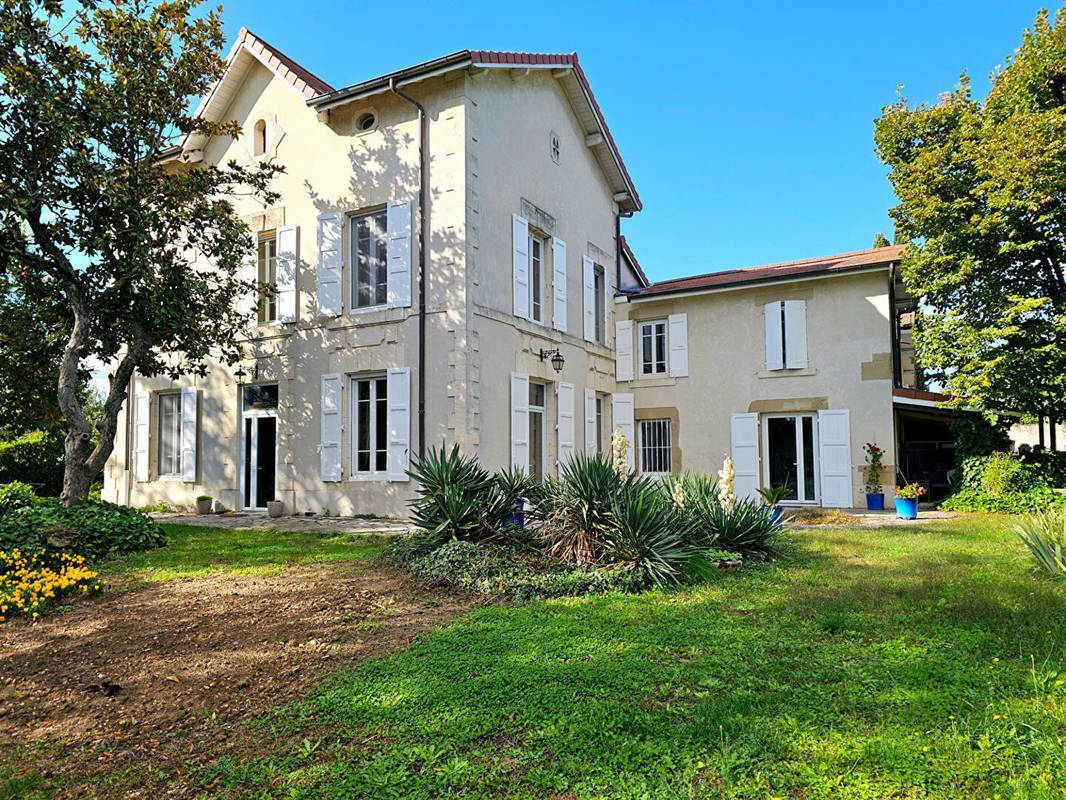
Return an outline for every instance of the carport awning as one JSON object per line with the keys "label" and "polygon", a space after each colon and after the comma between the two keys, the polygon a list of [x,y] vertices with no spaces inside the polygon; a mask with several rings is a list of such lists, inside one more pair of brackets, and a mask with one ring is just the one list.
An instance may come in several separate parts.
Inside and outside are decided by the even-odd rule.
{"label": "carport awning", "polygon": [[906,407],[906,406],[937,409],[947,412],[955,411],[955,408],[947,408],[941,405],[952,400],[950,395],[935,392],[905,388],[893,388],[893,405]]}

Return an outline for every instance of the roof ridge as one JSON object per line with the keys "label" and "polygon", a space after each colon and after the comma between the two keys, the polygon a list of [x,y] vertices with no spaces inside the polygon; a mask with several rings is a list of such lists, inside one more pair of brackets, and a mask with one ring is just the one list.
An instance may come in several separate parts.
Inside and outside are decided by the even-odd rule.
{"label": "roof ridge", "polygon": [[307,97],[312,97],[332,92],[336,90],[329,84],[251,31],[243,25],[238,34],[234,47],[234,51],[243,44],[256,54],[264,57],[269,65],[274,59],[279,63],[271,65],[280,75],[291,83],[299,91]]}

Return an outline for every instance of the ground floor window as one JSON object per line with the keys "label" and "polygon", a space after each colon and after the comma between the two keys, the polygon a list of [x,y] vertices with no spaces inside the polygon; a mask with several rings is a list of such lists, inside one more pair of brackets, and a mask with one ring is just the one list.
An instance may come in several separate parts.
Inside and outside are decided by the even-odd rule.
{"label": "ground floor window", "polygon": [[353,473],[360,474],[383,473],[387,471],[388,441],[387,380],[383,374],[369,377],[358,376],[352,379],[353,416]]}
{"label": "ground floor window", "polygon": [[609,440],[605,438],[604,428],[605,424],[605,397],[598,394],[595,398],[595,416],[596,440],[595,445],[597,454],[605,454],[605,443]]}
{"label": "ground floor window", "polygon": [[528,474],[539,481],[543,479],[546,386],[542,384],[529,381],[529,463]]}
{"label": "ground floor window", "polygon": [[671,423],[670,419],[648,419],[639,421],[639,439],[638,444],[640,460],[640,472],[645,473],[670,473],[672,469],[672,456]]}
{"label": "ground floor window", "polygon": [[159,477],[179,477],[181,473],[181,394],[175,393],[159,394],[158,413],[158,461],[157,468]]}

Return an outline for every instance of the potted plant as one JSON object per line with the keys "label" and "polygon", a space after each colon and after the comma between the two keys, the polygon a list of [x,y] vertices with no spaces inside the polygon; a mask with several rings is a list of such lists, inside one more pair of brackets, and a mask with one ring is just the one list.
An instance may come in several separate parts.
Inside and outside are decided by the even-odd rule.
{"label": "potted plant", "polygon": [[895,502],[898,517],[902,519],[915,519],[917,516],[917,510],[918,500],[922,495],[926,494],[926,489],[918,483],[909,483],[903,486],[897,486]]}
{"label": "potted plant", "polygon": [[196,510],[199,515],[206,515],[211,513],[213,497],[206,495],[201,495],[196,498]]}
{"label": "potted plant", "polygon": [[272,518],[277,518],[283,515],[283,502],[279,500],[267,501],[267,506],[268,516]]}
{"label": "potted plant", "polygon": [[763,500],[768,513],[772,521],[776,523],[780,523],[783,516],[783,511],[780,506],[781,501],[785,499],[790,492],[787,488],[779,486],[771,486],[757,490]]}
{"label": "potted plant", "polygon": [[883,470],[883,458],[885,451],[875,443],[867,442],[863,447],[866,457],[866,463],[863,467],[864,481],[864,488],[866,495],[867,510],[884,510],[884,495],[881,484],[881,478]]}

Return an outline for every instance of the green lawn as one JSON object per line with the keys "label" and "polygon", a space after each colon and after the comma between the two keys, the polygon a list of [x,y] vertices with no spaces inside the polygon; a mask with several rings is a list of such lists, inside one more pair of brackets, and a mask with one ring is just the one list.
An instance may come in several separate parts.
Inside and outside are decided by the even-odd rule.
{"label": "green lawn", "polygon": [[377,557],[388,541],[386,537],[337,533],[279,531],[274,529],[227,529],[188,525],[162,525],[169,541],[166,547],[99,564],[100,572],[116,572],[147,581],[162,581],[178,578],[199,577],[210,573],[222,571],[238,574],[271,574],[289,565],[315,563],[340,562]]}
{"label": "green lawn", "polygon": [[895,529],[803,531],[791,560],[770,567],[720,575],[707,586],[633,596],[560,601],[481,609],[408,651],[334,677],[314,696],[260,722],[266,748],[274,737],[281,750],[242,764],[219,762],[199,779],[236,797],[420,798],[453,797],[690,798],[1060,798],[1066,796],[1066,683],[1063,586],[1032,574],[1004,519],[979,518]]}

